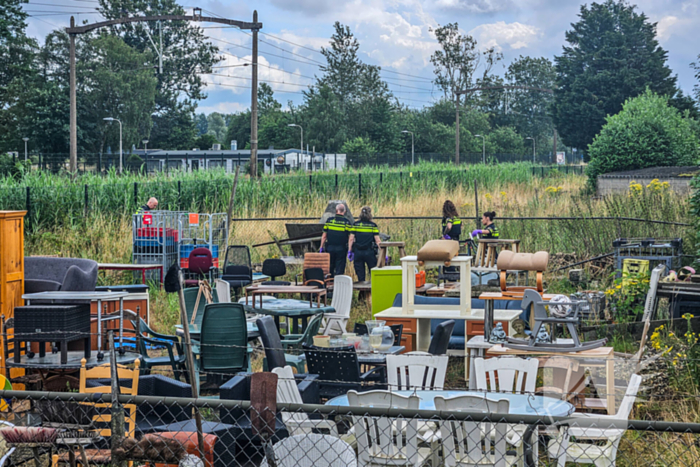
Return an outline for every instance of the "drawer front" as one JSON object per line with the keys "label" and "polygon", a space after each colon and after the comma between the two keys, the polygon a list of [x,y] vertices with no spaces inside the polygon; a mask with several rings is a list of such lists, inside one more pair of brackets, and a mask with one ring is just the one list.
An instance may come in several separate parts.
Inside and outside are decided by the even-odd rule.
{"label": "drawer front", "polygon": [[387,318],[385,320],[387,326],[394,325],[403,324],[403,333],[413,333],[417,332],[417,328],[416,319],[396,318]]}
{"label": "drawer front", "polygon": [[415,334],[407,334],[403,333],[401,339],[401,345],[405,347],[405,352],[410,352],[414,350],[415,348],[415,338],[416,338]]}

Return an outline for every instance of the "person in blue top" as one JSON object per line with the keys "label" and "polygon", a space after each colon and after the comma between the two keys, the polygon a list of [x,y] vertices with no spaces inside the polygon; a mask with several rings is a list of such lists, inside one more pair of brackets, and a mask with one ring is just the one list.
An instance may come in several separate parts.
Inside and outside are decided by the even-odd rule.
{"label": "person in blue top", "polygon": [[330,267],[332,276],[344,274],[346,265],[346,255],[348,255],[348,245],[349,239],[352,229],[352,223],[345,217],[346,207],[342,204],[336,205],[336,215],[330,219],[324,224],[320,247],[320,252],[328,252],[330,255]]}

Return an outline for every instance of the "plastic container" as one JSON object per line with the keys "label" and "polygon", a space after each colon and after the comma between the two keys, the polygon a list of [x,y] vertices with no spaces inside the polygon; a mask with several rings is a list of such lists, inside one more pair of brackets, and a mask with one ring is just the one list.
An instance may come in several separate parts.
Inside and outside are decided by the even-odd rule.
{"label": "plastic container", "polygon": [[388,266],[381,268],[373,268],[371,272],[372,304],[372,315],[392,307],[396,295],[402,292],[402,266]]}
{"label": "plastic container", "polygon": [[421,271],[417,273],[416,274],[416,288],[419,288],[425,285],[426,281],[426,275],[425,271]]}

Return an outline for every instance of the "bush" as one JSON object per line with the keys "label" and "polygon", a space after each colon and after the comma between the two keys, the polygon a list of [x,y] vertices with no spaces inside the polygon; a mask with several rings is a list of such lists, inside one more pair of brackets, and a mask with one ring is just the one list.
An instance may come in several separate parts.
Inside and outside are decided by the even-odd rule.
{"label": "bush", "polygon": [[0,176],[10,176],[18,180],[25,173],[30,170],[31,165],[31,161],[23,162],[25,161],[20,159],[14,160],[12,155],[8,153],[0,153]]}
{"label": "bush", "polygon": [[644,94],[627,100],[620,113],[606,118],[606,123],[590,145],[588,150],[591,161],[587,170],[589,182],[595,186],[597,175],[617,171],[641,169],[651,167],[695,165],[697,158],[698,139],[691,126],[689,119],[683,117],[678,110],[668,105],[668,99],[647,90]]}

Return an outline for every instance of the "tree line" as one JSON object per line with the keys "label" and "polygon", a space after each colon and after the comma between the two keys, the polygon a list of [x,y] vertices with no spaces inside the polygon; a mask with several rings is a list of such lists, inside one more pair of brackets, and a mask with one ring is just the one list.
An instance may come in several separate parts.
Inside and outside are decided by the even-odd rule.
{"label": "tree line", "polygon": [[[495,48],[482,49],[473,37],[460,31],[458,23],[445,24],[432,30],[439,46],[430,59],[434,74],[433,83],[441,97],[436,103],[415,109],[392,92],[379,67],[363,62],[359,57],[360,44],[348,26],[336,22],[328,46],[321,49],[324,61],[312,85],[304,90],[301,104],[279,102],[269,84],[261,82],[258,91],[259,147],[294,148],[300,145],[299,129],[287,126],[293,123],[304,127],[304,144],[319,151],[369,154],[411,151],[411,136],[403,130],[414,132],[416,152],[454,153],[456,99],[460,99],[460,147],[463,152],[482,152],[482,134],[487,153],[530,154],[533,137],[540,155],[551,153],[555,127],[560,138],[559,150],[574,147],[585,154],[609,116],[619,113],[627,100],[648,91],[663,97],[697,131],[697,101],[700,96],[697,86],[694,96],[684,95],[667,63],[667,53],[656,40],[656,25],[634,6],[619,0],[610,0],[581,6],[577,21],[571,24],[561,53],[552,61],[547,58],[521,56],[506,65]],[[176,149],[208,148],[217,142],[226,147],[235,139],[240,149],[250,145],[250,112],[197,114],[197,103],[207,96],[201,73],[209,73],[224,57],[217,46],[208,41],[200,26],[178,21],[163,24],[164,72],[157,72],[157,56],[149,37],[158,37],[158,24],[138,23],[114,26],[77,37],[78,153],[102,153],[118,146],[119,125],[102,120],[106,117],[119,118],[123,123],[124,147],[142,146],[141,141],[147,139],[149,148]],[[0,0],[4,15],[0,20],[0,151],[18,151],[22,146],[21,137],[29,137],[33,151],[48,153],[69,152],[68,36],[61,28],[49,33],[41,45],[25,34],[27,15],[21,8],[22,0]],[[149,14],[184,14],[184,9],[173,0],[99,0],[99,12],[108,19]],[[458,95],[458,91],[479,87],[497,88],[504,86],[521,86],[554,90],[553,94],[526,89],[492,89]]]}

